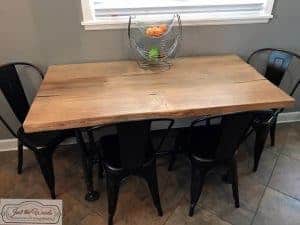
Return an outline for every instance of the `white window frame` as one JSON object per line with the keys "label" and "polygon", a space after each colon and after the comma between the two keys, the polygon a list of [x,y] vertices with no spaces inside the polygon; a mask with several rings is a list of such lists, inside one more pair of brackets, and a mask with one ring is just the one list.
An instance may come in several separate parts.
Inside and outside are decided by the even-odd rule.
{"label": "white window frame", "polygon": [[[249,2],[246,5],[235,0],[227,0],[230,1],[229,5],[223,4],[224,5],[211,4],[198,8],[199,12],[191,12],[187,11],[183,13],[180,13],[183,26],[205,25],[239,24],[260,23],[268,23],[273,17],[272,13],[274,2],[274,0],[250,0],[245,0],[245,2]],[[132,15],[143,12],[143,9],[119,9],[118,16],[114,15],[114,16],[109,15],[105,10],[100,10],[100,16],[95,17],[95,10],[91,0],[81,0],[83,16],[83,20],[81,24],[84,26],[85,30],[94,30],[117,29],[127,28],[128,20],[128,14]],[[160,9],[163,14],[159,14],[159,18],[163,18],[165,12],[165,8],[155,9],[158,14]],[[172,11],[176,11],[176,6],[173,6]],[[265,2],[259,5],[258,2]]]}

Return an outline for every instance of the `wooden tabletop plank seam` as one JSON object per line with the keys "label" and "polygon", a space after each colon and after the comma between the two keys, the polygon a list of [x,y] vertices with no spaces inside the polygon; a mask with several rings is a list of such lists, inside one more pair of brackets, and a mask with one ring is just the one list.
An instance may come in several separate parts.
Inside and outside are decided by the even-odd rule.
{"label": "wooden tabletop plank seam", "polygon": [[226,55],[224,56],[192,57],[179,58],[172,61],[173,65],[169,71],[162,72],[143,70],[133,61],[122,61],[50,66],[23,125],[26,132],[33,132],[76,128],[120,122],[164,117],[179,118],[192,116],[217,115],[242,111],[267,109],[272,108],[291,107],[294,103],[294,99],[272,84],[239,57],[235,55]]}

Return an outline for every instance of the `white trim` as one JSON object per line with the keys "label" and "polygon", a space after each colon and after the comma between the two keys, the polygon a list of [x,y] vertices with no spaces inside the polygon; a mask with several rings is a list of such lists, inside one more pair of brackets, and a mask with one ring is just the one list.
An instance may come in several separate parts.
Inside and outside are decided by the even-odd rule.
{"label": "white trim", "polygon": [[[298,112],[291,112],[283,113],[279,114],[278,119],[278,123],[283,123],[300,122],[300,111]],[[6,139],[0,140],[0,152],[11,151],[16,151],[17,149],[17,139],[13,138],[11,139]],[[177,128],[184,127],[190,126],[189,125],[193,119],[183,119],[176,121],[175,125],[173,126]],[[76,144],[76,142],[75,138],[70,138],[62,143],[62,145],[69,145]],[[158,125],[153,128],[155,129],[160,129],[162,128]]]}
{"label": "white trim", "polygon": [[[0,140],[0,152],[11,151],[16,151],[17,149],[17,140],[16,138],[12,138],[10,139],[4,139]],[[69,145],[76,144],[76,139],[74,138],[70,138],[61,143],[61,145]],[[25,146],[24,149],[27,149]]]}
{"label": "white trim", "polygon": [[300,120],[300,112],[288,112],[284,113],[280,113],[278,116],[278,123],[284,123],[299,122]]}
{"label": "white trim", "polygon": [[269,15],[273,14],[272,13],[275,0],[267,0],[264,7],[265,7],[265,13]]}
{"label": "white trim", "polygon": [[[208,15],[203,13],[200,15],[193,14],[189,15],[181,15],[182,23],[183,26],[190,26],[209,25],[213,25],[236,24],[242,24],[263,23],[268,23],[273,17],[272,15],[262,14],[264,15],[250,14],[242,14],[236,13],[235,15],[232,13],[212,14]],[[128,26],[128,17],[119,17],[121,18],[115,17],[117,18],[105,18],[97,20],[91,21],[82,22],[82,24],[85,28],[85,30],[101,30],[122,29],[126,29]],[[163,16],[160,17],[163,18]]]}
{"label": "white trim", "polygon": [[[189,7],[181,8],[177,6],[173,6],[173,8],[178,8],[178,10],[173,9],[172,12],[177,12],[181,15],[182,24],[185,26],[211,25],[234,24],[265,23],[267,23],[273,18],[272,13],[274,2],[274,0],[259,0],[251,2],[247,3],[233,3],[229,5],[224,3],[222,4],[208,4],[196,7]],[[139,8],[101,9],[97,9],[97,17],[95,17],[95,9],[92,9],[92,0],[81,0],[83,8],[83,20],[81,24],[85,27],[85,30],[95,30],[118,29],[126,29],[128,25],[128,15],[144,14],[150,17],[158,16],[161,21],[165,18],[169,19],[169,15],[167,15],[168,8],[164,7],[148,8]],[[113,16],[110,15],[114,12]],[[147,20],[146,16],[145,20]]]}
{"label": "white trim", "polygon": [[90,0],[81,0],[81,3],[83,15],[83,21],[93,21],[95,19],[93,13],[93,7]]}
{"label": "white trim", "polygon": [[17,139],[15,138],[11,138],[13,139],[6,139],[0,140],[0,152],[10,151],[17,150]]}
{"label": "white trim", "polygon": [[180,14],[193,13],[204,13],[227,12],[260,12],[265,10],[265,4],[266,0],[248,0],[248,2],[244,1],[241,2],[240,0],[233,2],[234,0],[227,1],[227,3],[224,2],[227,0],[219,0],[219,3],[211,0],[201,1],[197,0],[193,2],[183,1],[173,1],[171,2],[158,0],[146,1],[142,4],[137,4],[137,0],[116,0],[120,4],[116,4],[111,0],[106,0],[101,5],[94,8],[94,13],[96,18],[115,15],[116,16],[143,15],[152,15],[171,14],[175,12]]}

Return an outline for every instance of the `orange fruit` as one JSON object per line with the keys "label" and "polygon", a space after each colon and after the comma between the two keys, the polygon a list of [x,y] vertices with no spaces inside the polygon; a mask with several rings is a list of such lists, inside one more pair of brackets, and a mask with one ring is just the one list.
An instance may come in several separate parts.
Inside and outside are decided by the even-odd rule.
{"label": "orange fruit", "polygon": [[167,30],[167,24],[161,24],[160,27],[163,32],[166,32]]}
{"label": "orange fruit", "polygon": [[159,37],[163,35],[167,30],[168,26],[166,24],[162,24],[160,25],[153,26],[155,25],[153,25],[147,28],[145,32],[147,36],[152,37]]}

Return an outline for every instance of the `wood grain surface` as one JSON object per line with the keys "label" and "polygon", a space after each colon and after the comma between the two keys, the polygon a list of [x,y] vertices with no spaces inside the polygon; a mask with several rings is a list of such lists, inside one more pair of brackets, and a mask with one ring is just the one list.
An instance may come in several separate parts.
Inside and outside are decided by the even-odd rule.
{"label": "wood grain surface", "polygon": [[140,69],[135,61],[122,61],[50,66],[23,125],[26,132],[46,131],[73,128],[85,127],[125,121],[165,117],[166,118],[178,118],[194,116],[215,115],[235,112],[293,106],[294,100],[267,80],[253,68],[235,55],[227,55],[223,56],[194,57],[178,58],[172,61],[173,65],[170,70],[165,72],[153,71],[147,71]]}

